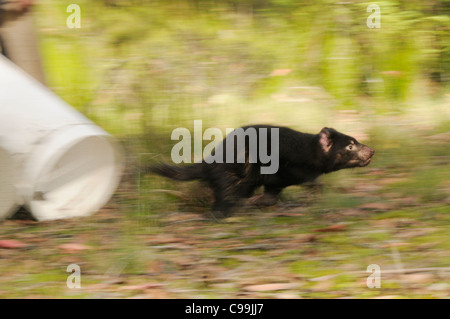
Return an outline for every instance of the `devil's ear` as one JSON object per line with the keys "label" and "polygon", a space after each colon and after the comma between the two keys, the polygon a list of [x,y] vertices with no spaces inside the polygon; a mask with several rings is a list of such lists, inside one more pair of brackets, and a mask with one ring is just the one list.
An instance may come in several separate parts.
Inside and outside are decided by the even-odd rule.
{"label": "devil's ear", "polygon": [[325,153],[328,153],[332,145],[331,132],[334,129],[330,129],[326,127],[325,127],[320,131],[319,136],[319,143],[322,149]]}

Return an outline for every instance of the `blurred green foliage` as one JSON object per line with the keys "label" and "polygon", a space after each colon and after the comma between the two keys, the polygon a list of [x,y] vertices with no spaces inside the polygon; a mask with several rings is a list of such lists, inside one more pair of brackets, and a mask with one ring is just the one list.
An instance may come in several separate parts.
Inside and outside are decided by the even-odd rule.
{"label": "blurred green foliage", "polygon": [[[240,112],[250,103],[258,103],[288,88],[318,88],[323,91],[331,109],[365,110],[369,104],[371,109],[381,114],[404,111],[419,95],[438,100],[448,88],[450,65],[450,1],[381,1],[373,2],[351,1],[237,0],[233,1],[191,0],[161,1],[101,0],[92,1],[82,0],[77,2],[81,8],[81,29],[68,29],[66,25],[68,1],[43,0],[36,8],[45,64],[50,86],[64,98],[94,118],[101,112],[101,121],[117,128],[117,133],[145,131],[151,123],[179,126],[196,114],[197,118],[219,118],[230,113],[224,105],[235,105]],[[367,25],[369,3],[380,6],[381,27],[371,29]],[[123,120],[125,115],[140,118],[137,125],[128,126]],[[288,70],[282,75],[273,74],[274,70]]]}

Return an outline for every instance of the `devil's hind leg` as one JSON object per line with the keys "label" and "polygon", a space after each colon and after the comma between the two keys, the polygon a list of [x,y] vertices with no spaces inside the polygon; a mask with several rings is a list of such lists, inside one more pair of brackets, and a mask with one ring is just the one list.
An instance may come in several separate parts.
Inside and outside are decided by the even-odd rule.
{"label": "devil's hind leg", "polygon": [[242,201],[242,199],[250,197],[253,193],[255,187],[244,179],[240,179],[236,177],[232,176],[225,176],[216,180],[211,186],[214,191],[215,201],[212,209],[212,213],[215,218],[224,218],[228,217],[233,213],[233,209]]}

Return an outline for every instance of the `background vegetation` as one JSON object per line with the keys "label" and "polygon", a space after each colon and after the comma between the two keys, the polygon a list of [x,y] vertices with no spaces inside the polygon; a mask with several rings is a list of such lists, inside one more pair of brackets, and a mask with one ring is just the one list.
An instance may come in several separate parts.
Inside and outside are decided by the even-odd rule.
{"label": "background vegetation", "polygon": [[[128,158],[126,175],[110,204],[94,216],[77,220],[38,223],[31,220],[12,219],[2,223],[0,239],[16,240],[10,249],[0,249],[0,297],[8,297],[224,297],[274,297],[279,298],[320,297],[415,297],[448,298],[450,289],[449,275],[450,125],[450,1],[338,1],[244,0],[226,1],[190,0],[162,1],[78,0],[81,10],[81,29],[66,28],[68,1],[41,0],[34,9],[48,85],[54,92],[122,141]],[[299,187],[287,188],[279,205],[264,210],[244,209],[220,225],[201,218],[210,206],[208,192],[194,183],[180,184],[140,174],[140,167],[154,160],[170,160],[170,132],[177,127],[193,128],[193,119],[203,119],[203,126],[224,128],[259,122],[286,125],[305,132],[318,132],[325,125],[353,135],[377,151],[369,168],[339,172],[323,178],[323,193]],[[81,265],[82,289],[66,288],[66,267],[73,262]],[[382,271],[382,288],[369,289],[366,285],[367,265],[379,264]],[[381,10],[381,28],[368,28],[366,22],[371,13],[366,11],[368,4],[378,4]]]}

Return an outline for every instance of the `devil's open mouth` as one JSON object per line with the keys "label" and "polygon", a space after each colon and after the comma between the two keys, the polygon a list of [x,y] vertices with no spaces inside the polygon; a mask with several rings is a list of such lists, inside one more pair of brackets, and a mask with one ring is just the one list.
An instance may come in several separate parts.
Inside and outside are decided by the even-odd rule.
{"label": "devil's open mouth", "polygon": [[362,162],[361,163],[362,168],[363,167],[368,165],[371,161],[371,157],[366,160]]}

